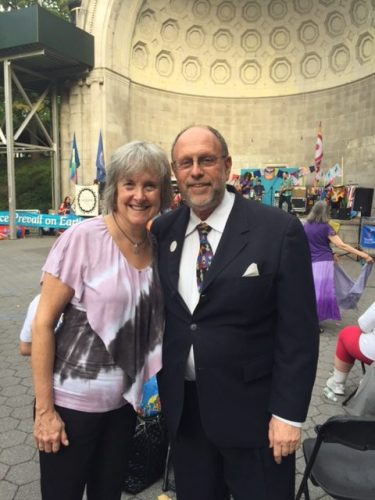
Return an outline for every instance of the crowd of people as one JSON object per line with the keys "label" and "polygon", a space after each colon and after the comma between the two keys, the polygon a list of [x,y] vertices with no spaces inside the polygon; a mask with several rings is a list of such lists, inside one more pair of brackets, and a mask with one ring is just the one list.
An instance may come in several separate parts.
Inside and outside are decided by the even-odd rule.
{"label": "crowd of people", "polygon": [[[30,307],[21,336],[20,352],[32,356],[35,403],[34,440],[39,451],[42,500],[80,500],[86,490],[87,500],[119,500],[144,382],[157,373],[162,408],[170,438],[178,500],[246,500],[250,497],[267,500],[293,500],[295,488],[295,453],[301,440],[301,427],[307,414],[318,362],[319,322],[328,317],[338,318],[331,281],[333,258],[329,242],[372,262],[372,257],[343,243],[327,224],[326,204],[319,202],[304,227],[297,218],[282,210],[259,203],[249,203],[246,198],[262,198],[264,190],[260,179],[246,173],[237,190],[228,184],[232,161],[227,143],[219,131],[211,126],[192,126],[181,131],[173,141],[171,164],[180,191],[172,204],[171,169],[165,153],[153,144],[139,140],[124,145],[114,152],[108,170],[104,195],[105,213],[67,229],[55,242],[42,269],[41,292]],[[347,374],[357,351],[339,349],[337,356],[342,364],[335,368],[335,384],[339,370]],[[288,173],[284,175],[280,197],[289,207],[291,191]],[[350,344],[360,343],[363,360],[371,361],[359,334]],[[346,334],[342,333],[341,344],[346,345]]]}
{"label": "crowd of people", "polygon": [[235,180],[234,186],[239,193],[245,198],[249,199],[253,199],[256,201],[262,201],[265,189],[259,176],[255,176],[250,172],[246,172]]}

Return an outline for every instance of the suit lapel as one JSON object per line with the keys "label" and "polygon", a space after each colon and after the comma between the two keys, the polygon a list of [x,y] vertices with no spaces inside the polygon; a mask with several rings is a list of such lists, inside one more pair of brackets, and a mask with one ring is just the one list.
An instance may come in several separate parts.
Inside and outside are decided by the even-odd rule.
{"label": "suit lapel", "polygon": [[[202,293],[222,270],[247,246],[252,243],[249,237],[251,229],[251,204],[239,195],[236,195],[235,201],[209,270],[205,277],[202,289]],[[165,273],[166,273],[173,291],[180,297],[178,290],[179,270],[182,251],[186,230],[190,215],[190,210],[186,205],[177,210],[181,212],[178,213],[172,225],[165,243],[166,247],[165,251],[166,257],[164,264],[166,267]],[[187,307],[181,297],[181,302]]]}
{"label": "suit lapel", "polygon": [[235,201],[227,222],[218,247],[204,281],[202,291],[203,292],[215,278],[228,264],[232,262],[239,253],[250,243],[249,236],[250,227],[249,220],[249,208],[250,204],[239,195],[236,195]]}

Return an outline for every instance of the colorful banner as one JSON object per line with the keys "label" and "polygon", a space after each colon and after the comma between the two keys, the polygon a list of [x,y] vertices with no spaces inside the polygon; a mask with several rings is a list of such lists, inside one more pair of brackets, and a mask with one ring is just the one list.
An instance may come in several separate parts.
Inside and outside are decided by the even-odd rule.
{"label": "colorful banner", "polygon": [[252,176],[260,179],[263,186],[265,190],[263,195],[262,202],[268,205],[272,205],[276,204],[274,197],[275,193],[279,191],[282,183],[282,174],[284,171],[289,173],[291,176],[294,184],[295,184],[293,177],[298,176],[299,169],[296,167],[268,167],[262,168],[242,168],[240,172],[242,178],[247,172],[251,172]]}
{"label": "colorful banner", "polygon": [[321,165],[323,157],[323,142],[321,125],[319,125],[316,142],[315,151],[314,156],[315,170],[317,174],[320,172]]}
{"label": "colorful banner", "polygon": [[96,161],[96,180],[102,183],[106,181],[106,175],[104,157],[103,143],[101,130],[100,130],[98,145]]}
{"label": "colorful banner", "polygon": [[78,177],[77,170],[80,165],[80,161],[77,146],[75,132],[73,138],[71,156],[69,165],[70,175],[70,180],[75,183],[79,182],[78,181]]}
{"label": "colorful banner", "polygon": [[[16,225],[19,226],[39,228],[46,228],[67,229],[73,225],[85,220],[84,218],[73,215],[63,215],[39,214],[34,212],[16,211]],[[0,226],[9,226],[9,211],[0,211]]]}

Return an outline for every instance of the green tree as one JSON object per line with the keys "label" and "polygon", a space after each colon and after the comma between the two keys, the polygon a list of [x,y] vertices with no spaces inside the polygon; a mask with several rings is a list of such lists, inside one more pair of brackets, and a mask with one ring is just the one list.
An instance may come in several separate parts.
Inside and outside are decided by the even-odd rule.
{"label": "green tree", "polygon": [[0,0],[0,10],[9,11],[7,10],[18,9],[38,4],[52,11],[62,17],[68,20],[70,18],[69,13],[69,9],[68,5],[73,2],[69,0]]}

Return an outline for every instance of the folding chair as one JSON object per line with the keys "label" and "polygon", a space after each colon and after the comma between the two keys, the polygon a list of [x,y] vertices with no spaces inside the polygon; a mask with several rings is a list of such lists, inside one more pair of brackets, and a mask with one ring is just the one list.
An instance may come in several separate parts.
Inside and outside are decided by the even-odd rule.
{"label": "folding chair", "polygon": [[363,417],[343,416],[335,416],[330,418],[323,424],[316,428],[317,438],[308,438],[303,441],[303,448],[306,464],[305,471],[295,499],[300,500],[303,493],[306,500],[310,500],[308,488],[308,479],[310,478],[314,485],[318,486],[333,498],[343,500],[375,500],[375,476],[374,472],[375,456],[375,419]]}

